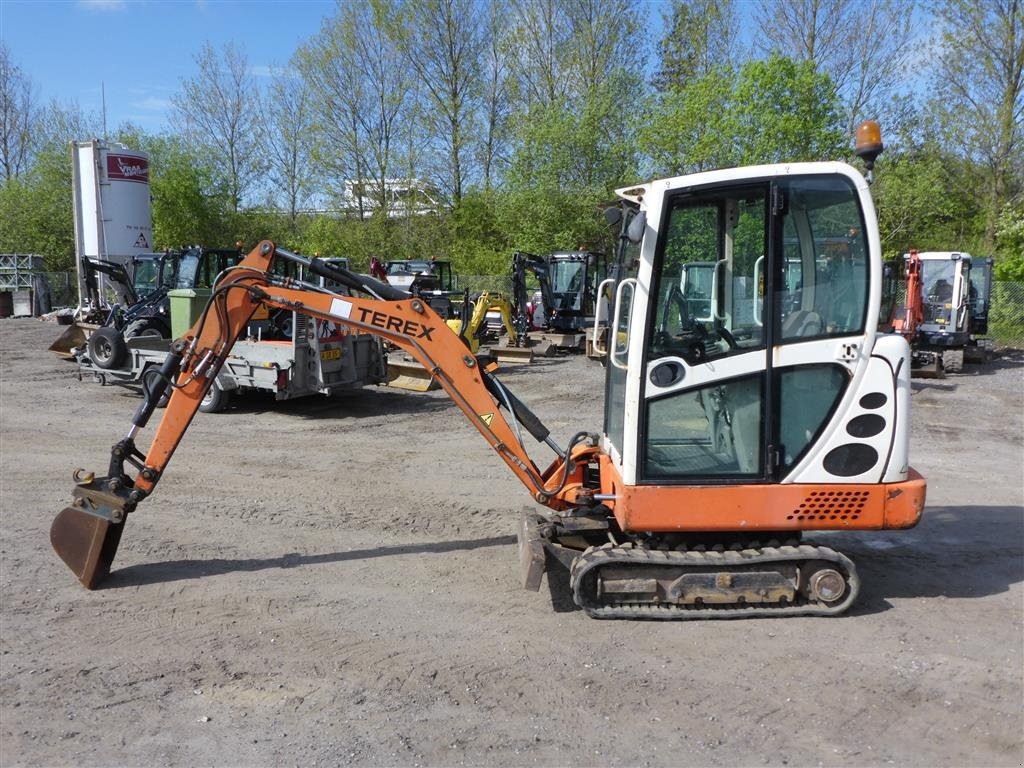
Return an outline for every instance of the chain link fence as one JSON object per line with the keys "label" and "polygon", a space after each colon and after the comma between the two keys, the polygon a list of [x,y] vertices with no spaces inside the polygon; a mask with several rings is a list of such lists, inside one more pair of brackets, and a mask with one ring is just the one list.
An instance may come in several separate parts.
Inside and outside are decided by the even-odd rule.
{"label": "chain link fence", "polygon": [[1000,347],[1024,349],[1024,282],[1013,282],[995,281],[993,285],[991,306],[989,314],[989,337]]}

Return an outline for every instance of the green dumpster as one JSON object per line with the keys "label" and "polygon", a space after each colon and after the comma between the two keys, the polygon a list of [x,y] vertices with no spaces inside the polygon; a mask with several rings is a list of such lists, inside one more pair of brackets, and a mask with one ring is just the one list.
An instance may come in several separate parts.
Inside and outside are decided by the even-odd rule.
{"label": "green dumpster", "polygon": [[198,289],[173,289],[168,292],[170,303],[171,327],[172,338],[181,338],[194,325],[203,311],[212,294],[212,288],[200,288]]}

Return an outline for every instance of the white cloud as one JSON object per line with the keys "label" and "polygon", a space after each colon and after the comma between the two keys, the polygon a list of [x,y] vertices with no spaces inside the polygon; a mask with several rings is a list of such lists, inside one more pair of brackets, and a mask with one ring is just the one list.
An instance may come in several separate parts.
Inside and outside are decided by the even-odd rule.
{"label": "white cloud", "polygon": [[93,11],[106,12],[124,10],[127,6],[126,0],[78,0],[78,7]]}
{"label": "white cloud", "polygon": [[249,65],[248,70],[249,74],[258,77],[275,77],[282,69],[268,65]]}
{"label": "white cloud", "polygon": [[154,97],[148,97],[141,100],[131,102],[130,107],[141,110],[161,111],[170,109],[172,106],[172,102],[170,99]]}

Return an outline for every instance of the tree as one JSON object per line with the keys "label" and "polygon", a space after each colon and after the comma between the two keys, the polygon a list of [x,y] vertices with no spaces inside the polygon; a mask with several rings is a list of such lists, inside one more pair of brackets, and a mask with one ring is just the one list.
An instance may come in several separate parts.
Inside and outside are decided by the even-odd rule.
{"label": "tree", "polygon": [[393,26],[393,32],[429,101],[430,108],[423,112],[427,130],[432,139],[438,143],[444,156],[445,183],[454,205],[458,205],[462,198],[475,120],[474,102],[481,90],[481,59],[485,45],[483,30],[475,17],[478,10],[476,0],[408,0]]}
{"label": "tree", "polygon": [[816,71],[828,74],[845,104],[847,134],[852,136],[854,128],[867,112],[876,114],[901,80],[912,49],[914,2],[910,0],[763,0],[757,20],[762,34],[762,49],[802,61],[812,62]]}
{"label": "tree", "polygon": [[875,199],[883,251],[887,258],[896,258],[911,249],[924,250],[965,250],[976,253],[981,239],[980,214],[973,188],[979,176],[970,163],[941,148],[936,140],[930,139],[923,144],[885,152],[881,161],[883,165],[877,174],[873,194]]}
{"label": "tree", "polygon": [[996,279],[1020,282],[1024,282],[1024,206],[1007,204],[1000,215],[996,235],[997,258],[996,273]]}
{"label": "tree", "polygon": [[[642,83],[640,62],[637,52],[642,49],[636,9],[632,0],[615,0],[603,3],[593,0],[583,0],[570,4],[534,0],[519,9],[525,13],[517,21],[531,28],[517,30],[517,39],[529,39],[537,51],[546,51],[546,60],[526,73],[514,129],[515,147],[507,181],[518,188],[540,186],[564,188],[572,194],[602,195],[626,176],[635,174],[635,127],[630,116],[637,115]],[[532,28],[534,22],[546,24],[546,31]]]}
{"label": "tree", "polygon": [[672,0],[669,12],[662,15],[667,31],[659,44],[660,67],[654,79],[654,85],[660,91],[682,87],[692,80],[710,73],[713,68],[732,63],[735,38],[735,24],[733,0]]}
{"label": "tree", "polygon": [[259,107],[259,94],[249,70],[247,57],[243,49],[232,43],[217,51],[207,41],[194,59],[199,71],[195,76],[182,82],[181,91],[172,98],[176,111],[175,119],[183,134],[199,144],[207,146],[218,173],[225,179],[234,210],[238,211],[258,180],[263,164],[259,134],[259,124],[262,117]]}
{"label": "tree", "polygon": [[734,163],[734,143],[729,134],[728,117],[736,75],[732,67],[724,66],[714,68],[683,83],[671,87],[659,94],[639,131],[638,144],[651,163],[646,175],[661,176],[672,176],[729,166]]}
{"label": "tree", "polygon": [[842,156],[849,142],[843,132],[839,101],[835,87],[828,75],[816,72],[811,64],[773,55],[766,61],[750,61],[742,67],[736,84],[729,113],[729,134],[736,146],[735,164],[739,165],[832,159]]}
{"label": "tree", "polygon": [[72,188],[70,155],[66,146],[50,145],[39,150],[30,169],[19,177],[8,179],[0,188],[0,252],[35,253],[45,255],[47,269],[54,271],[73,270],[75,253],[72,211]]}
{"label": "tree", "polygon": [[39,109],[31,81],[12,60],[7,45],[0,40],[0,183],[21,176],[29,167],[33,146],[33,137],[36,127]]}
{"label": "tree", "polygon": [[527,108],[535,104],[543,106],[561,103],[568,94],[569,79],[566,75],[568,68],[567,58],[573,46],[573,32],[571,20],[565,12],[568,4],[554,0],[511,0],[514,45],[519,55],[516,67],[519,77],[519,95]]}
{"label": "tree", "polygon": [[296,229],[299,208],[308,200],[315,183],[311,164],[312,146],[309,137],[313,129],[313,108],[309,84],[292,69],[286,69],[276,74],[271,84],[266,102],[265,121],[261,134],[266,149],[271,178],[277,191],[276,198],[283,200],[292,231]]}
{"label": "tree", "polygon": [[230,247],[240,235],[252,237],[246,233],[232,233],[230,220],[235,200],[225,180],[216,165],[181,136],[166,135],[162,136],[143,136],[141,148],[149,154],[154,248],[178,248],[190,244],[201,244],[207,247]]}
{"label": "tree", "polygon": [[412,80],[404,57],[386,31],[394,12],[390,0],[371,0],[367,2],[340,4],[337,16],[326,20],[319,34],[300,50],[295,60],[311,86],[319,119],[318,157],[335,173],[337,191],[355,198],[360,219],[369,211],[367,199],[385,216],[389,203],[388,180],[399,161],[397,143],[403,111],[407,105]]}
{"label": "tree", "polygon": [[1024,167],[1024,2],[1020,0],[946,0],[936,9],[945,26],[941,38],[941,60],[933,83],[938,98],[932,103],[947,129],[946,137],[964,156],[976,160],[984,169],[983,190],[986,212],[986,243],[990,248],[994,240],[1001,208],[1021,189]]}
{"label": "tree", "polygon": [[490,0],[487,5],[487,33],[485,37],[485,49],[482,55],[481,106],[482,137],[479,146],[479,158],[485,192],[491,190],[498,170],[499,163],[507,162],[511,112],[514,91],[512,46],[509,28],[502,23],[508,12],[508,0]]}
{"label": "tree", "polygon": [[778,162],[808,161],[835,158],[845,152],[846,142],[842,129],[838,97],[828,75],[817,73],[809,61],[800,62],[774,55],[765,61],[748,61],[737,71],[727,67],[718,68],[684,86],[662,94],[639,138],[641,148],[653,161],[658,173],[680,174],[720,167]]}

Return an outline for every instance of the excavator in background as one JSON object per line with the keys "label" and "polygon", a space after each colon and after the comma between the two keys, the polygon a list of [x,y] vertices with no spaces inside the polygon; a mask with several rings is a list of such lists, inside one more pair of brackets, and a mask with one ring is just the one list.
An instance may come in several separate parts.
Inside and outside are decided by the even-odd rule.
{"label": "excavator in background", "polygon": [[[76,470],[72,504],[58,514],[50,530],[53,548],[87,588],[98,587],[107,576],[127,521],[155,490],[222,363],[258,305],[289,309],[379,336],[408,352],[427,369],[544,511],[522,513],[518,533],[522,584],[536,591],[547,568],[567,568],[573,601],[590,616],[602,618],[682,619],[841,614],[856,600],[860,581],[853,561],[833,548],[802,539],[813,532],[900,529],[915,526],[925,505],[925,480],[909,465],[909,345],[900,335],[878,333],[883,271],[877,222],[867,182],[855,169],[842,163],[818,162],[723,169],[618,189],[620,204],[606,215],[620,230],[607,356],[604,425],[580,430],[561,445],[537,416],[475,355],[424,300],[384,283],[263,243],[221,278],[202,318],[173,345],[122,439],[113,447],[105,476]],[[710,321],[685,316],[671,297],[686,264],[711,261],[716,266]],[[340,295],[311,283],[274,275],[273,263],[283,259],[350,288],[354,295]],[[842,263],[829,270],[815,269],[823,237],[847,237]],[[873,130],[858,131],[857,152],[870,164],[883,147],[876,123]],[[136,443],[166,390],[171,396],[147,451]],[[782,278],[788,253],[796,253],[803,265],[798,282]],[[532,459],[524,433],[554,455],[547,462]],[[798,237],[796,249],[783,249],[784,231]]]}
{"label": "excavator in background", "polygon": [[[48,349],[67,359],[73,359],[75,349],[84,349],[90,334],[96,329],[117,322],[123,327],[127,313],[131,313],[130,317],[149,309],[153,303],[149,300],[152,295],[166,290],[168,284],[172,287],[176,275],[178,254],[175,250],[159,253],[138,254],[131,258],[132,270],[131,276],[123,263],[85,257],[79,263],[85,295],[79,297],[79,312],[60,316],[69,321],[69,325]],[[109,304],[100,284],[99,275],[106,276],[105,282],[116,300],[113,305]],[[154,307],[150,314],[158,313],[159,309]]]}
{"label": "excavator in background", "polygon": [[893,325],[895,331],[906,338],[912,349],[911,364],[913,374],[922,377],[942,377],[947,373],[962,372],[964,362],[985,362],[993,352],[991,340],[976,338],[987,333],[991,294],[992,258],[975,258],[964,252],[920,252],[912,250],[903,256],[905,279],[905,301]]}
{"label": "excavator in background", "polygon": [[[50,346],[49,350],[67,359],[75,359],[81,353],[87,353],[92,363],[101,369],[116,369],[128,359],[131,340],[139,338],[171,338],[169,294],[174,290],[209,289],[220,272],[241,260],[241,250],[205,249],[197,245],[181,249],[133,256],[130,261],[132,272],[131,277],[121,264],[86,258],[81,259],[83,281],[89,294],[79,302],[85,309],[78,320],[70,325]],[[119,301],[109,306],[100,294],[97,274],[105,274]]]}
{"label": "excavator in background", "polygon": [[[606,261],[604,254],[582,250],[553,252],[546,259],[523,251],[513,253],[511,274],[513,301],[513,322],[524,338],[532,330],[541,330],[544,344],[537,354],[548,355],[548,348],[582,352],[591,327],[597,320],[606,321],[607,307],[602,305],[601,294],[595,287],[605,279]],[[528,272],[534,275],[539,285],[540,303],[534,301],[531,314],[527,295],[526,276]]]}

